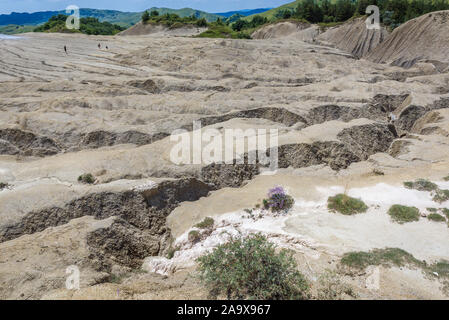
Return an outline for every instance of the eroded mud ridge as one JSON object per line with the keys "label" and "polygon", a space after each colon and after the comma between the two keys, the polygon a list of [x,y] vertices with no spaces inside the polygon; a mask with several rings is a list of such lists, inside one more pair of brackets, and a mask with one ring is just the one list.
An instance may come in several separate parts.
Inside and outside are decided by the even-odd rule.
{"label": "eroded mud ridge", "polygon": [[17,222],[2,226],[0,230],[0,242],[11,240],[26,234],[31,234],[42,231],[48,228],[65,224],[74,219],[86,216],[92,216],[98,220],[116,217],[112,224],[88,234],[87,242],[91,250],[94,265],[103,269],[111,266],[112,262],[132,267],[136,267],[144,257],[161,254],[167,249],[170,232],[165,225],[165,219],[176,206],[185,201],[193,201],[206,196],[211,189],[209,185],[192,178],[169,181],[165,181],[150,189],[141,191],[107,192],[90,194],[72,201],[63,207],[53,207],[27,213]]}
{"label": "eroded mud ridge", "polygon": [[[270,188],[284,184],[298,201],[296,207],[311,203],[300,209],[315,216],[318,187],[339,190],[360,182],[360,186],[393,182],[398,185],[420,173],[447,169],[449,126],[448,70],[445,64],[429,58],[408,63],[407,57],[392,64],[378,64],[363,58],[379,42],[384,43],[386,35],[351,28],[364,25],[358,19],[346,28],[329,32],[327,39],[352,30],[342,46],[351,48],[348,52],[323,44],[327,37],[311,41],[323,32],[316,26],[284,26],[291,37],[270,39],[276,35],[276,25],[267,29],[255,41],[162,36],[81,37],[76,35],[32,34],[19,41],[4,40],[0,44],[0,181],[0,225],[0,276],[0,298],[38,298],[64,285],[66,266],[77,265],[83,268],[84,288],[110,281],[116,275],[141,269],[144,259],[162,260],[175,249],[173,241],[187,235],[191,227],[206,217],[243,211],[259,204]],[[276,129],[278,140],[278,171],[256,157],[255,163],[248,163],[252,151],[244,150],[243,161],[176,165],[170,158],[175,144],[169,137],[176,129],[184,129],[193,138],[194,121],[202,122],[200,127],[224,134],[227,129]],[[322,215],[317,225],[284,225],[301,235],[308,232],[312,238],[328,240],[318,229],[320,223],[338,224],[338,215]],[[342,223],[335,234],[341,243],[357,243],[358,239],[339,239],[340,231],[352,228]],[[53,54],[61,51],[70,36],[69,55]],[[109,43],[109,51],[97,50],[98,41]],[[270,159],[275,150],[264,146],[264,158]],[[269,234],[280,231],[269,224]]]}

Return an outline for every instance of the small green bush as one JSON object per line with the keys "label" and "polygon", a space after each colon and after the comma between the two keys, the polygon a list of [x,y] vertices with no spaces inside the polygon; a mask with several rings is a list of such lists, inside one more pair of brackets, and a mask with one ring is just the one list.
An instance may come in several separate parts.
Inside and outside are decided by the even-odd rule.
{"label": "small green bush", "polygon": [[9,187],[9,184],[8,183],[4,183],[0,182],[0,191],[4,189]]}
{"label": "small green bush", "polygon": [[427,217],[429,220],[437,222],[442,222],[447,220],[441,215],[437,213],[432,213],[427,216]]}
{"label": "small green bush", "polygon": [[173,258],[175,253],[180,250],[180,247],[178,246],[174,247],[171,247],[168,249],[167,256],[168,259],[172,259]]}
{"label": "small green bush", "polygon": [[433,198],[433,201],[440,203],[444,202],[449,200],[449,190],[437,190]]}
{"label": "small green bush", "polygon": [[85,174],[84,174],[78,177],[78,182],[84,183],[87,184],[93,184],[95,181],[95,179],[93,175],[89,173]]}
{"label": "small green bush", "polygon": [[399,205],[394,205],[389,209],[388,214],[391,216],[392,220],[401,224],[409,222],[418,221],[420,216],[420,214],[419,210],[415,207],[410,207]]}
{"label": "small green bush", "polygon": [[264,209],[269,210],[273,212],[282,212],[280,211],[286,212],[292,208],[294,204],[294,198],[287,194],[283,187],[278,186],[273,188],[269,190],[268,194],[268,198],[263,200]]}
{"label": "small green bush", "polygon": [[386,248],[384,249],[375,249],[369,252],[351,252],[344,254],[341,260],[341,264],[352,268],[359,269],[364,269],[371,265],[387,265],[404,266],[408,264],[419,265],[423,263],[412,256],[410,253],[398,248]]}
{"label": "small green bush", "polygon": [[245,238],[235,239],[216,248],[212,252],[197,259],[200,278],[210,291],[211,295],[216,296],[223,294],[229,299],[255,299],[259,300],[284,299],[307,299],[309,287],[304,277],[297,269],[297,264],[289,251],[281,250],[277,254],[275,245],[271,243],[262,235],[256,234]]}
{"label": "small green bush", "polygon": [[213,227],[214,225],[214,219],[210,218],[211,217],[206,217],[203,221],[195,225],[194,227],[201,229],[208,229]]}
{"label": "small green bush", "polygon": [[430,181],[425,179],[418,179],[413,182],[404,182],[404,186],[407,188],[411,189],[415,189],[421,191],[433,191],[438,190],[438,186]]}
{"label": "small green bush", "polygon": [[447,208],[443,208],[442,211],[443,215],[444,213],[449,220],[449,209]]}
{"label": "small green bush", "polygon": [[193,230],[189,232],[188,236],[188,240],[191,242],[195,243],[199,241],[201,237],[199,231],[195,230]]}
{"label": "small green bush", "polygon": [[334,212],[338,212],[345,215],[350,215],[367,212],[368,206],[361,200],[350,197],[344,194],[339,194],[333,197],[329,197],[328,202],[328,209]]}

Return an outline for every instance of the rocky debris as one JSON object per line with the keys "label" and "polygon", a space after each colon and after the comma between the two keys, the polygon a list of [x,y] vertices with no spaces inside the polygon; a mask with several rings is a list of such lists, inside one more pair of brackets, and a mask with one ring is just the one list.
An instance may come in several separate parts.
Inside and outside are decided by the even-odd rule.
{"label": "rocky debris", "polygon": [[38,136],[34,133],[16,129],[0,129],[0,154],[33,156],[42,157],[56,154],[61,151],[61,149],[56,142],[49,138],[44,136]]}

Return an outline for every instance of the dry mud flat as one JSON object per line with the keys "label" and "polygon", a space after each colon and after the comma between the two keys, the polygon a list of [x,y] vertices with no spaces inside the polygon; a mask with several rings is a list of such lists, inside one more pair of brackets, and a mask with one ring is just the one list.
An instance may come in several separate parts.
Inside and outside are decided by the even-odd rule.
{"label": "dry mud flat", "polygon": [[[449,203],[433,204],[430,194],[406,190],[401,183],[418,178],[427,178],[449,189],[443,178],[449,175],[449,98],[445,90],[449,83],[449,73],[428,62],[420,62],[408,69],[370,62],[334,48],[303,42],[294,37],[250,41],[244,40],[200,39],[156,34],[146,36],[91,37],[75,35],[26,34],[15,39],[0,40],[0,181],[9,185],[0,191],[0,299],[31,299],[52,298],[97,299],[208,298],[204,289],[192,276],[196,257],[224,240],[220,231],[247,233],[260,231],[278,244],[295,250],[301,269],[313,283],[326,268],[336,269],[341,255],[348,251],[390,247],[403,248],[416,257],[430,262],[448,258],[448,225],[424,219],[404,226],[392,223],[385,211],[393,204],[413,205],[424,211],[429,207],[448,207]],[[204,129],[278,129],[279,170],[271,172],[261,165],[224,165],[220,164],[176,165],[170,159],[170,152],[176,143],[168,137],[174,129],[192,130],[193,120],[201,120]],[[424,275],[420,270],[381,267],[380,289],[372,290],[366,287],[367,272],[340,276],[354,287],[360,298],[444,298],[444,280]],[[267,217],[256,221],[246,218],[243,210],[261,202],[268,189],[282,184],[296,200],[295,208],[284,217]],[[371,207],[367,213],[356,217],[346,217],[331,213],[326,208],[326,198],[341,192],[361,198]],[[186,240],[186,232],[207,215],[217,220],[216,229],[194,245]],[[81,270],[81,290],[65,290],[66,268],[75,264]],[[77,181],[86,172],[94,175],[96,183],[88,186]],[[164,258],[172,245],[181,246],[172,259]],[[394,125],[388,122],[391,112],[397,119]],[[109,50],[98,50],[97,43],[109,46]],[[69,54],[65,56],[62,47],[68,45]]]}

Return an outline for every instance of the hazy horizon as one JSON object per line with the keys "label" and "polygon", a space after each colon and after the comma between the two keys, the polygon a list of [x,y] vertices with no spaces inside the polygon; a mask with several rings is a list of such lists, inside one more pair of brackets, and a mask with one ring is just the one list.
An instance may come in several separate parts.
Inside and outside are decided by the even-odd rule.
{"label": "hazy horizon", "polygon": [[81,8],[85,8],[109,10],[114,10],[132,12],[139,12],[152,7],[162,7],[174,9],[190,8],[213,13],[250,9],[278,7],[294,0],[248,0],[244,1],[230,0],[218,0],[213,2],[205,0],[129,0],[125,2],[113,0],[102,0],[96,1],[94,5],[88,0],[68,1],[64,0],[0,0],[0,14],[9,14],[13,12],[24,13],[30,13],[42,11],[56,11],[63,10],[70,5],[76,5]]}

